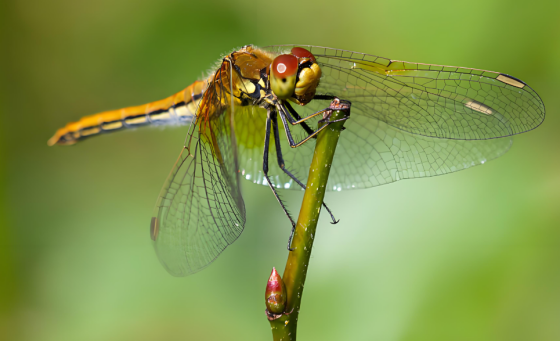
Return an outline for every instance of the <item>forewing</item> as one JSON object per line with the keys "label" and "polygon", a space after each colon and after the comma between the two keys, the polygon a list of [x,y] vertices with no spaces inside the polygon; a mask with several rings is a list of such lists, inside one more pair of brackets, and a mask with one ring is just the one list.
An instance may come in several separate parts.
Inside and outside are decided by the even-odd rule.
{"label": "forewing", "polygon": [[220,91],[212,87],[206,92],[207,101],[202,101],[200,111],[209,110],[204,119],[200,116],[187,137],[186,144],[168,178],[159,196],[151,228],[151,234],[155,249],[162,264],[173,276],[184,276],[197,272],[211,263],[225,248],[236,240],[243,230],[245,222],[245,210],[239,187],[237,153],[235,146],[235,137],[231,128],[231,111],[221,106],[222,101],[216,98]]}
{"label": "forewing", "polygon": [[[537,94],[525,83],[511,76],[495,72],[475,69],[398,61],[366,54],[329,48],[310,46],[302,46],[314,53],[323,73],[317,93],[334,95],[352,102],[352,113],[377,119],[393,127],[414,134],[431,137],[467,140],[474,140],[504,137],[525,132],[534,128],[541,124],[545,116],[544,104]],[[268,47],[274,51],[285,51],[296,45]]]}

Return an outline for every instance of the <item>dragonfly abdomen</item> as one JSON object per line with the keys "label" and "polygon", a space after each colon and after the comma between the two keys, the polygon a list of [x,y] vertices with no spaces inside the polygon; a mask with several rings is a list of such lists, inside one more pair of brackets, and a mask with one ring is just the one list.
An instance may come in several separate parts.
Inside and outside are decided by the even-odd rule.
{"label": "dragonfly abdomen", "polygon": [[196,81],[185,89],[167,98],[161,100],[138,106],[129,107],[121,109],[103,112],[81,118],[79,121],[69,123],[64,127],[58,130],[55,134],[47,143],[51,146],[56,144],[63,145],[68,145],[73,144],[88,137],[129,128],[132,128],[149,125],[178,125],[187,124],[193,121],[196,116],[198,105],[203,94],[207,87],[207,81]]}

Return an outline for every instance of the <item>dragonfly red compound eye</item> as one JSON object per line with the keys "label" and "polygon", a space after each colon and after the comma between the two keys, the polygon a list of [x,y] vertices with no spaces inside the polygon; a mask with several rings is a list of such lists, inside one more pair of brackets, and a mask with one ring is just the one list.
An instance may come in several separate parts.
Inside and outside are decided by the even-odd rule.
{"label": "dragonfly red compound eye", "polygon": [[288,99],[294,94],[298,69],[298,60],[296,56],[284,54],[275,58],[272,64],[272,70],[270,80],[271,89],[279,99]]}
{"label": "dragonfly red compound eye", "polygon": [[299,47],[293,47],[291,51],[292,55],[293,55],[299,58],[311,58],[309,59],[313,62],[316,62],[316,60],[314,56],[311,52],[306,49]]}
{"label": "dragonfly red compound eye", "polygon": [[295,75],[297,71],[298,67],[298,61],[295,56],[291,55],[284,54],[277,57],[273,60],[272,70],[277,78],[286,78]]}

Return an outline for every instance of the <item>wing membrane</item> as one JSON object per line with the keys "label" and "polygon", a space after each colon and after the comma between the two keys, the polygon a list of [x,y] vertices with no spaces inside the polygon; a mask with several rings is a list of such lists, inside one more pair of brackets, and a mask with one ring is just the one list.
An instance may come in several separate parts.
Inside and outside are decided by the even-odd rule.
{"label": "wing membrane", "polygon": [[362,116],[355,116],[346,123],[347,130],[342,133],[343,140],[337,147],[335,159],[329,180],[329,190],[336,190],[374,187],[403,179],[407,179],[436,176],[454,172],[485,163],[504,154],[512,145],[512,137],[486,140],[466,140],[440,139],[411,134],[395,128],[381,121],[372,120]]}
{"label": "wing membrane", "polygon": [[245,210],[239,186],[238,175],[237,150],[235,144],[235,137],[231,127],[232,111],[221,103],[228,103],[223,100],[224,91],[210,86],[199,109],[199,118],[187,137],[186,145],[182,151],[163,188],[157,203],[151,229],[152,240],[160,261],[169,272],[176,276],[184,276],[197,272],[211,263],[225,248],[236,240],[243,230],[245,222]]}

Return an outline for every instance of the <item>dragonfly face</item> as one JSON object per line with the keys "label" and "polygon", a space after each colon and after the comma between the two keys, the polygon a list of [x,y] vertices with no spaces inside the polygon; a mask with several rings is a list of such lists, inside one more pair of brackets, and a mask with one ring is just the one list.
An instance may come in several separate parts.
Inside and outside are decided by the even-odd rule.
{"label": "dragonfly face", "polygon": [[284,54],[275,58],[271,66],[270,79],[271,89],[278,99],[284,100],[288,99],[300,105],[304,105],[310,102],[314,96],[321,77],[321,70],[314,57],[309,51],[299,47],[296,47],[291,50],[291,54]]}
{"label": "dragonfly face", "polygon": [[[321,70],[312,53],[300,47],[295,47],[287,54],[281,54],[275,57],[268,55],[261,50],[254,49],[250,44],[224,58],[228,61],[222,64],[220,76],[216,81],[227,88],[230,81],[226,78],[230,77],[233,82],[233,90],[234,98],[242,105],[257,105],[266,108],[278,105],[278,100],[289,100],[300,105],[304,105],[310,102],[315,95],[321,76]],[[234,70],[228,70],[230,62]]]}
{"label": "dragonfly face", "polygon": [[404,179],[442,175],[482,164],[505,153],[511,146],[511,136],[534,129],[544,121],[544,104],[535,91],[522,81],[506,74],[476,69],[399,61],[361,53],[321,47],[288,45],[259,48],[248,45],[224,57],[214,72],[168,98],[143,105],[105,112],[83,118],[62,128],[49,140],[49,144],[72,144],[92,136],[137,126],[169,124],[177,125],[190,124],[185,145],[159,195],[151,222],[150,235],[161,263],[172,275],[183,276],[197,272],[208,265],[242,233],[245,222],[245,209],[240,189],[240,178],[269,186],[276,196],[279,189],[303,189],[313,153],[318,121],[328,119],[329,104],[335,97],[352,102],[352,114],[340,136],[326,189],[333,191],[373,187]]}

